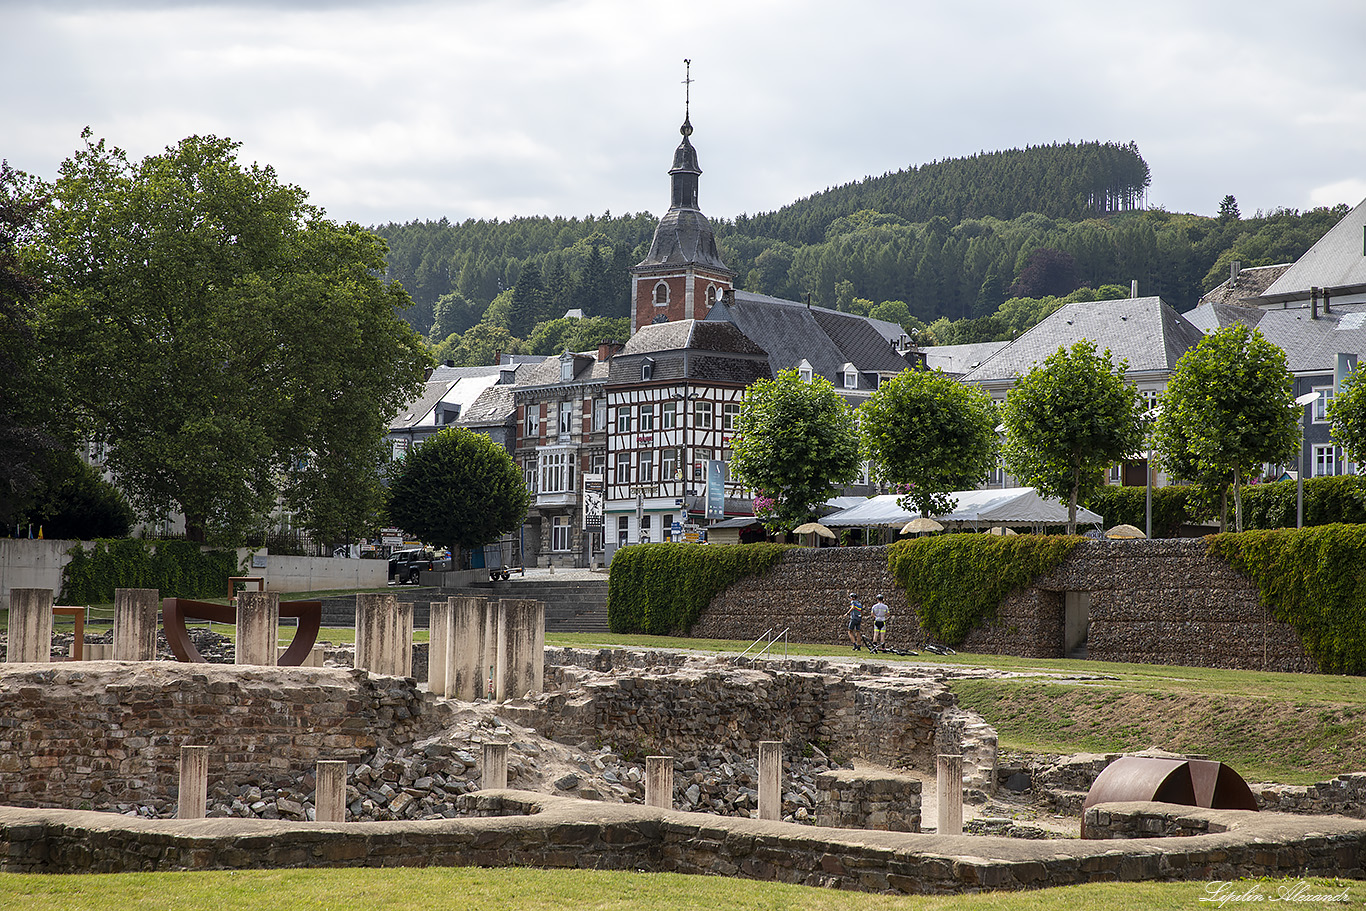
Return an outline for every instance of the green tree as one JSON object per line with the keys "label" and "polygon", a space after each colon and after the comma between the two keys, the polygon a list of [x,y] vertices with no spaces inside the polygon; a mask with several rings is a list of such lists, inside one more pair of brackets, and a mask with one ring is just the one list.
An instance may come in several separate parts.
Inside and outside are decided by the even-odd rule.
{"label": "green tree", "polygon": [[464,335],[452,335],[435,348],[434,355],[436,360],[443,363],[450,360],[456,367],[468,366],[488,366],[496,364],[500,354],[514,352],[521,344],[507,329],[483,323],[471,327]]}
{"label": "green tree", "polygon": [[512,291],[509,312],[509,331],[520,338],[527,337],[533,330],[535,325],[546,317],[547,297],[539,267],[533,262],[528,262],[523,265],[521,273]]}
{"label": "green tree", "polygon": [[115,487],[103,478],[99,470],[83,462],[74,454],[67,452],[53,453],[43,481],[35,493],[23,523],[42,528],[45,537],[84,540],[127,537],[136,518],[127,498]]}
{"label": "green tree", "polygon": [[586,317],[582,318],[561,318],[539,323],[525,345],[529,354],[553,355],[565,351],[594,351],[602,341],[623,341],[630,336],[629,318]]}
{"label": "green tree", "polygon": [[1173,477],[1225,490],[1231,481],[1234,494],[1236,531],[1243,531],[1241,489],[1245,477],[1263,463],[1284,463],[1292,460],[1300,439],[1292,396],[1293,378],[1287,367],[1285,353],[1255,330],[1237,322],[1209,334],[1180,358],[1160,399],[1161,410],[1153,434],[1159,460]]}
{"label": "green tree", "polygon": [[430,342],[438,343],[453,334],[463,333],[480,321],[485,309],[474,303],[457,290],[439,298],[435,304],[434,322],[428,336]]}
{"label": "green tree", "polygon": [[832,496],[832,488],[850,483],[858,476],[861,455],[853,412],[826,378],[816,375],[810,383],[801,380],[796,370],[787,370],[772,379],[762,379],[750,386],[740,409],[732,465],[738,478],[758,493],[776,501],[767,528],[788,531],[809,519],[817,506]]}
{"label": "green tree", "polygon": [[1142,449],[1144,418],[1137,390],[1125,381],[1126,363],[1114,363],[1109,350],[1098,356],[1095,343],[1082,339],[1069,349],[1062,348],[1019,378],[1008,394],[1002,413],[1007,438],[1003,450],[1007,470],[1045,495],[1066,500],[1069,510],[1068,533],[1075,533],[1077,503],[1098,489],[1104,468]]}
{"label": "green tree", "polygon": [[390,486],[388,510],[390,521],[427,543],[439,546],[471,548],[488,544],[518,527],[525,517],[531,500],[521,470],[503,448],[486,436],[463,428],[450,427],[428,438],[400,462]]}
{"label": "green tree", "polygon": [[1327,415],[1332,424],[1332,437],[1345,451],[1347,459],[1361,465],[1366,465],[1366,373],[1359,369],[1353,369],[1343,382],[1340,390],[1327,404]]}
{"label": "green tree", "polygon": [[918,511],[923,517],[951,512],[955,504],[947,493],[974,487],[994,468],[998,443],[996,407],[986,392],[963,384],[939,371],[906,371],[880,386],[858,410],[859,424],[868,453],[885,481],[909,488],[900,502],[906,509]]}
{"label": "green tree", "polygon": [[[143,516],[158,517],[181,511],[191,540],[204,540],[210,528],[228,542],[259,526],[283,495],[308,527],[327,508],[313,499],[326,490],[348,497],[358,488],[347,479],[377,476],[376,446],[399,407],[417,393],[430,355],[400,314],[411,301],[400,286],[383,281],[384,243],[354,224],[337,225],[308,203],[303,189],[280,182],[272,168],[237,163],[237,142],[197,135],[135,163],[85,131],[85,147],[63,163],[35,251],[53,288],[38,312],[41,339],[68,379],[75,420],[96,440],[108,442],[107,466]],[[291,471],[313,453],[327,480],[311,486],[290,482]]]}

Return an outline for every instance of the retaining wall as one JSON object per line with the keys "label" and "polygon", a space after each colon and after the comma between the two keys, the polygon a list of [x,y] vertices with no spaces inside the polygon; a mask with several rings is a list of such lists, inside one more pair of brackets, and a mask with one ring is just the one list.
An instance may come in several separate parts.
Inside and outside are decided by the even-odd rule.
{"label": "retaining wall", "polygon": [[[74,811],[0,808],[0,872],[69,873],[299,867],[466,866],[633,870],[716,875],[863,891],[914,894],[1028,889],[1100,881],[1179,880],[1231,880],[1243,877],[1325,876],[1366,877],[1366,823],[1334,818],[1312,820],[1312,833],[1301,818],[1180,808],[1184,817],[1208,819],[1229,830],[1196,838],[1042,842],[998,837],[929,835],[816,828],[777,822],[707,816],[640,806],[612,805],[512,791],[488,791],[465,796],[477,818],[398,823],[312,823],[235,820],[147,820]],[[1122,815],[1151,805],[1110,804],[1098,809]]]}
{"label": "retaining wall", "polygon": [[[1068,591],[1089,596],[1088,658],[1096,660],[1302,672],[1317,670],[1292,626],[1272,620],[1268,609],[1260,605],[1257,585],[1209,553],[1204,539],[1082,542],[1058,569],[1004,599],[994,617],[971,631],[961,647],[963,651],[1045,658],[1064,658],[1064,622]],[[716,597],[689,632],[696,637],[756,640],[768,629],[789,629],[792,641],[829,643],[848,641],[839,617],[846,608],[848,591],[856,591],[867,607],[880,592],[891,609],[888,643],[919,648],[928,641],[915,612],[888,572],[886,547],[790,549],[770,571],[734,583]],[[865,620],[864,635],[868,636],[871,623]]]}

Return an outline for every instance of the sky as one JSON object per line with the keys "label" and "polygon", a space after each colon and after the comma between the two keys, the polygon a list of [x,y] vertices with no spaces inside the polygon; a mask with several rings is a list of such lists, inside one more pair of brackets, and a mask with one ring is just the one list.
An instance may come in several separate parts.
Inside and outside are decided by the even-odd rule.
{"label": "sky", "polygon": [[1154,0],[1124,4],[1077,0],[977,0],[971,4],[907,0],[446,0],[439,2],[344,0],[0,0],[0,155],[14,167],[49,180],[79,146],[83,127],[140,159],[197,133],[240,141],[240,160],[270,165],[337,220],[373,225],[394,221],[649,212],[667,210],[671,161],[684,111],[684,58],[691,59],[691,123],[702,169],[700,207],[713,219],[770,211],[831,186],[947,158],[1065,141],[1134,141],[1153,172],[1147,205],[1213,216],[1226,193],[1236,196],[1242,213],[1360,202],[1366,195],[1366,83],[1358,59],[1366,21],[1362,0]]}

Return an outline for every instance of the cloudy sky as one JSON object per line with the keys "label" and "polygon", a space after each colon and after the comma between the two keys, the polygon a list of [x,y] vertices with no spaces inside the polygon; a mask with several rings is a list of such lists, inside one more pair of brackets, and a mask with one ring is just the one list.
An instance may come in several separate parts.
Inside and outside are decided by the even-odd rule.
{"label": "cloudy sky", "polygon": [[361,222],[663,211],[667,206],[669,165],[683,111],[684,57],[693,59],[692,118],[702,168],[701,208],[715,218],[770,210],[832,185],[944,158],[1057,141],[1134,140],[1152,170],[1149,205],[1213,215],[1224,194],[1235,194],[1243,211],[1359,202],[1366,194],[1366,81],[1358,62],[1366,15],[1362,0],[1147,0],[1143,3],[877,0],[688,0],[445,0],[441,2],[342,0],[0,0],[0,154],[15,167],[51,179],[86,127],[139,158],[197,132],[240,140],[242,159],[270,164],[336,218]]}

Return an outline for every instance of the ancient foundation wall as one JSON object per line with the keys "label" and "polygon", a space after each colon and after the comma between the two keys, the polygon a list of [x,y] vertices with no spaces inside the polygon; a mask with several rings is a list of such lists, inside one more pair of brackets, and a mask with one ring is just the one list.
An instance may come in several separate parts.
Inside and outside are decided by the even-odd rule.
{"label": "ancient foundation wall", "polygon": [[[1317,670],[1292,626],[1272,620],[1253,582],[1210,554],[1204,539],[1088,541],[1078,546],[1058,569],[1004,599],[993,618],[969,632],[962,651],[1048,658],[1065,657],[1064,628],[1070,601],[1087,620],[1086,656],[1094,660],[1302,672]],[[848,591],[856,591],[866,606],[880,592],[891,608],[888,642],[918,648],[928,639],[887,568],[886,547],[791,549],[769,572],[734,583],[718,596],[689,631],[695,636],[744,640],[758,638],[768,629],[789,629],[792,641],[831,643],[847,639],[838,618],[846,608]],[[871,625],[865,618],[865,638]]]}
{"label": "ancient foundation wall", "polygon": [[0,805],[108,809],[129,801],[163,808],[175,800],[181,745],[210,746],[209,774],[215,782],[257,784],[310,772],[318,759],[359,761],[379,744],[407,743],[439,730],[448,710],[420,694],[411,679],[367,676],[363,671],[325,668],[275,668],[226,665],[104,661],[52,665],[22,664],[0,666]]}

